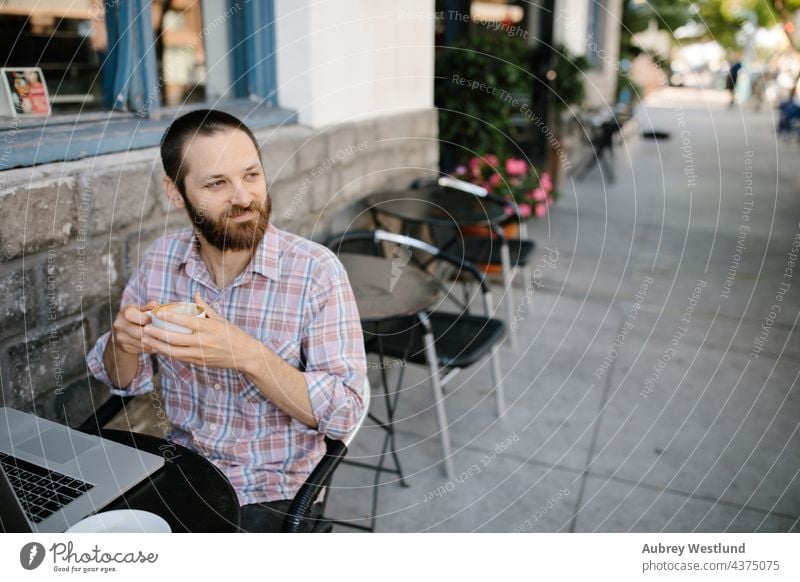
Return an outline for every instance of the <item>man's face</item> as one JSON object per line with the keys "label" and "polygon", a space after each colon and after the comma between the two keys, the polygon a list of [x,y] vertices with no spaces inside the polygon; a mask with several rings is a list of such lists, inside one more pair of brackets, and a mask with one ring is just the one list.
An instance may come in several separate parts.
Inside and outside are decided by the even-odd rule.
{"label": "man's face", "polygon": [[184,158],[188,168],[184,183],[185,193],[183,197],[189,215],[195,226],[206,241],[220,250],[253,250],[261,241],[269,223],[271,204],[267,193],[266,180],[258,152],[249,137],[242,131],[232,130],[210,136],[197,136],[187,144]]}

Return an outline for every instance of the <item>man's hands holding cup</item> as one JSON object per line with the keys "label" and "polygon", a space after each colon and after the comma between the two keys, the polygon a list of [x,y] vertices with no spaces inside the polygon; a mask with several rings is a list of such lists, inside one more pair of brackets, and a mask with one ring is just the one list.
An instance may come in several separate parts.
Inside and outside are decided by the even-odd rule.
{"label": "man's hands holding cup", "polygon": [[194,300],[205,312],[205,317],[182,314],[167,310],[159,310],[158,318],[165,322],[191,330],[191,334],[167,330],[149,323],[143,327],[141,342],[143,349],[149,353],[156,353],[188,363],[217,368],[229,368],[244,371],[243,366],[250,358],[250,348],[260,343],[240,329],[217,314],[196,294]]}

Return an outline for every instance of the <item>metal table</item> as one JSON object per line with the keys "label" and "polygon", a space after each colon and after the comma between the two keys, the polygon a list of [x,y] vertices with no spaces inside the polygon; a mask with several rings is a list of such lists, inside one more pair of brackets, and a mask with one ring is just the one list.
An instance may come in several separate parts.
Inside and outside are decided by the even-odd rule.
{"label": "metal table", "polygon": [[368,197],[367,203],[373,213],[383,214],[397,218],[408,224],[423,224],[437,226],[457,227],[498,224],[507,218],[505,204],[493,198],[486,198],[453,189],[433,185],[416,189],[380,192]]}
{"label": "metal table", "polygon": [[111,440],[164,457],[165,461],[164,467],[105,507],[103,511],[118,509],[137,509],[155,513],[168,522],[173,532],[237,532],[240,524],[240,507],[235,491],[223,473],[214,465],[202,456],[184,447],[158,437],[118,430],[102,429],[100,435]]}
{"label": "metal table", "polygon": [[408,263],[403,257],[387,258],[342,252],[338,256],[346,270],[355,296],[362,323],[375,323],[388,318],[414,316],[432,306],[438,298],[439,289],[434,278],[425,272]]}

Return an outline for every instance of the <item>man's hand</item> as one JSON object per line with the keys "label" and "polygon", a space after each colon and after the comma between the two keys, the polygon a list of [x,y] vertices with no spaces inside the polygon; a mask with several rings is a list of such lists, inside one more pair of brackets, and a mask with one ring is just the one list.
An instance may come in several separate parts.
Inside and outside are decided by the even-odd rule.
{"label": "man's hand", "polygon": [[146,349],[184,362],[208,367],[234,369],[245,373],[244,365],[260,353],[260,342],[217,314],[196,294],[194,300],[206,311],[206,318],[200,318],[164,311],[158,314],[162,320],[193,330],[192,334],[183,334],[164,330],[151,325],[145,325],[142,343]]}
{"label": "man's hand", "polygon": [[149,322],[149,316],[145,313],[157,305],[156,301],[151,301],[144,305],[126,305],[121,307],[112,327],[111,336],[104,354],[104,364],[109,377],[114,385],[120,388],[127,387],[138,372],[139,354],[144,353],[150,353],[154,351],[142,343],[144,326]]}
{"label": "man's hand", "polygon": [[144,305],[130,305],[122,306],[112,326],[112,341],[117,348],[129,354],[151,353],[153,350],[146,347],[142,342],[144,326],[150,323],[150,316],[146,313],[159,304],[155,301],[151,301]]}

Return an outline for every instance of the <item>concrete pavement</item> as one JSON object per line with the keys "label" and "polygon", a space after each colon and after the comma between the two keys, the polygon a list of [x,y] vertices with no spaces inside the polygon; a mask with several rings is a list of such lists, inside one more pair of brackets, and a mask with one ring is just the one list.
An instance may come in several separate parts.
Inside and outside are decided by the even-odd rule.
{"label": "concrete pavement", "polygon": [[[563,181],[562,196],[548,218],[532,223],[531,234],[539,246],[534,284],[515,286],[515,306],[521,315],[519,352],[501,348],[509,409],[501,421],[495,417],[489,364],[463,372],[446,394],[457,476],[449,482],[443,475],[432,396],[424,369],[395,367],[389,374],[406,373],[397,418],[399,452],[410,487],[402,487],[388,474],[380,483],[378,531],[534,531],[557,532],[626,531],[799,531],[800,501],[800,386],[800,345],[794,332],[800,310],[800,163],[800,145],[776,140],[772,113],[727,108],[722,93],[670,89],[651,98],[636,114],[641,126],[671,133],[667,141],[630,140],[618,151],[613,185],[595,168],[583,182]],[[327,511],[334,518],[359,521],[370,514],[372,472],[346,465],[337,471]],[[350,456],[374,461],[383,438],[380,428],[366,427],[355,442]],[[381,412],[383,403],[377,391],[372,405]]]}

